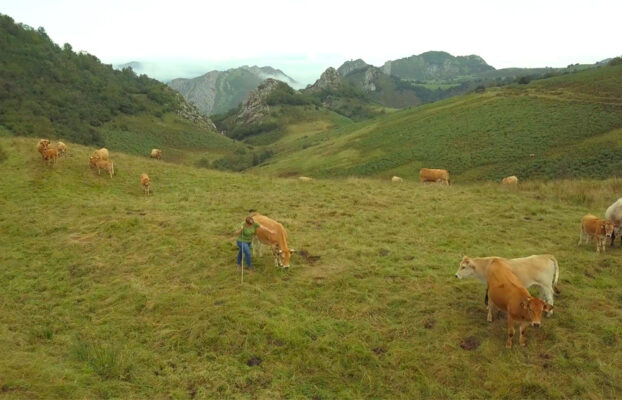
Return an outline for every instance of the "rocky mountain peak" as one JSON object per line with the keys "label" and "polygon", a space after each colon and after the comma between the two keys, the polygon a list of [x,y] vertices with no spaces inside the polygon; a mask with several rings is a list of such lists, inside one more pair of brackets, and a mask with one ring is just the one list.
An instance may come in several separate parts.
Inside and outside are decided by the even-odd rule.
{"label": "rocky mountain peak", "polygon": [[270,94],[282,87],[289,85],[276,79],[268,78],[258,86],[256,90],[251,91],[241,105],[241,109],[236,118],[236,124],[249,124],[259,122],[268,114],[270,110],[267,100]]}
{"label": "rocky mountain peak", "polygon": [[312,91],[331,90],[336,90],[340,89],[343,85],[342,81],[341,76],[337,70],[334,67],[330,67],[324,71],[319,79],[312,85],[306,89]]}
{"label": "rocky mountain peak", "polygon": [[358,60],[353,60],[347,61],[337,69],[337,70],[342,77],[346,76],[352,72],[357,70],[366,68],[371,66],[361,59],[356,59]]}

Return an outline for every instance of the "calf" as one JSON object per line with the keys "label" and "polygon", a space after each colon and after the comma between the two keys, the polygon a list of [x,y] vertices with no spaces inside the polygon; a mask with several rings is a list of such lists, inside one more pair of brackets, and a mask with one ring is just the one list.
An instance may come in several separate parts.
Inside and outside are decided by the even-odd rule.
{"label": "calf", "polygon": [[48,148],[43,149],[41,152],[43,159],[49,163],[55,164],[56,161],[58,157],[58,153],[57,149],[48,147]]}
{"label": "calf", "polygon": [[149,177],[146,173],[142,173],[140,176],[140,181],[144,191],[148,196],[150,192],[150,179]]}
{"label": "calf", "polygon": [[[557,260],[553,255],[546,254],[544,255],[534,255],[527,257],[509,259],[498,257],[486,257],[480,258],[464,256],[455,275],[459,279],[475,278],[484,283],[486,283],[487,272],[491,261],[498,258],[506,262],[512,271],[526,288],[533,286],[538,286],[541,295],[549,304],[554,305],[553,293],[560,293],[557,287],[559,276],[559,268]],[[492,322],[492,314],[489,306],[487,320]],[[552,310],[546,315],[551,316],[553,312]]]}
{"label": "calf", "polygon": [[580,235],[579,240],[577,245],[580,245],[583,241],[587,244],[591,238],[594,238],[596,242],[596,252],[605,252],[607,238],[611,238],[613,235],[615,226],[613,222],[599,218],[591,214],[587,214],[582,219]]}
{"label": "calf", "polygon": [[522,347],[526,345],[526,340],[525,335],[527,326],[530,324],[535,327],[540,327],[541,321],[542,313],[551,311],[554,307],[537,298],[532,297],[516,276],[511,270],[507,262],[499,258],[494,258],[489,264],[487,273],[488,293],[491,308],[500,310],[507,314],[508,337],[506,344],[507,349],[512,347],[512,338],[515,332],[514,324],[519,323],[519,343]]}
{"label": "calf", "polygon": [[105,169],[109,174],[111,178],[114,174],[114,165],[112,161],[106,160],[98,159],[91,157],[89,163],[91,167],[96,167],[98,172],[98,175],[100,175],[100,171],[101,169]]}

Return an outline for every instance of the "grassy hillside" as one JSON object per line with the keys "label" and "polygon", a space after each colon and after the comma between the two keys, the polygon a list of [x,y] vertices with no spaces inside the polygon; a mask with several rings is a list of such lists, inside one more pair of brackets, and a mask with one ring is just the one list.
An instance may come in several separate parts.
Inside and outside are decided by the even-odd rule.
{"label": "grassy hillside", "polygon": [[522,178],[619,177],[622,167],[622,66],[600,68],[533,82],[527,85],[517,85],[489,90],[484,93],[462,96],[400,112],[366,123],[354,125],[344,130],[328,133],[305,149],[273,160],[260,170],[270,173],[327,176],[390,176],[394,174],[415,178],[421,167],[447,168],[454,177],[463,180],[497,179],[514,174]]}
{"label": "grassy hillside", "polygon": [[[35,150],[36,139],[0,138],[7,159],[0,161],[0,317],[0,394],[6,399],[139,398],[307,398],[311,399],[410,398],[621,398],[622,292],[619,285],[619,247],[597,256],[592,245],[577,247],[578,221],[585,212],[600,214],[622,191],[622,181],[568,181],[523,185],[513,192],[494,184],[442,186],[359,179],[313,181],[306,184],[293,180],[211,172],[112,152],[119,173],[112,179],[89,170],[86,160],[92,149],[71,144],[72,155],[51,168],[42,164]],[[505,321],[485,322],[484,285],[453,278],[462,254],[516,256],[545,252],[555,254],[561,263],[561,295],[557,297],[555,315],[540,330],[528,329],[528,347],[505,350]],[[233,263],[237,252],[232,231],[252,207],[281,220],[289,230],[290,245],[298,250],[289,272],[276,271],[269,256],[255,259],[258,270],[242,283]],[[155,194],[144,197],[137,178],[141,172],[150,173]]]}

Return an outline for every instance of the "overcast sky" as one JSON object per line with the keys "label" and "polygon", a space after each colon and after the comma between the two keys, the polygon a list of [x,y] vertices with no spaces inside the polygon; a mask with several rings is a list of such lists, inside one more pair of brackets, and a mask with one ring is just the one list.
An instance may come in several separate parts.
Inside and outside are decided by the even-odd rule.
{"label": "overcast sky", "polygon": [[516,67],[561,67],[573,63],[591,63],[622,54],[620,23],[622,0],[522,0],[416,1],[384,0],[380,1],[290,0],[161,1],[157,0],[0,0],[0,12],[35,28],[44,27],[50,38],[59,44],[70,43],[75,51],[84,50],[111,64],[139,61],[158,62],[171,72],[186,77],[200,75],[202,66],[221,69],[247,64],[272,65],[298,80],[313,81],[328,66],[337,67],[347,60],[361,58],[373,65],[431,50],[443,50],[455,55],[478,54],[495,68]]}

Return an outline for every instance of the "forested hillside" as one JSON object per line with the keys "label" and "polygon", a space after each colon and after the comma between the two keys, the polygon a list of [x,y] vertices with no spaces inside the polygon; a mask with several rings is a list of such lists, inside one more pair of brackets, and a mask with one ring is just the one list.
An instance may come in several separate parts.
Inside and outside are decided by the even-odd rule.
{"label": "forested hillside", "polygon": [[211,122],[194,111],[180,95],[165,85],[144,75],[137,77],[131,69],[115,70],[109,65],[102,64],[95,56],[84,52],[76,53],[68,43],[61,47],[52,41],[43,28],[35,29],[15,22],[8,16],[0,15],[0,126],[5,134],[57,138],[85,144],[104,145],[131,152],[141,152],[143,146],[210,148],[226,149],[235,146],[231,141],[214,132]]}

